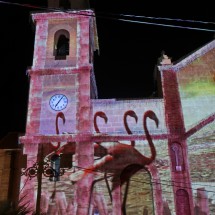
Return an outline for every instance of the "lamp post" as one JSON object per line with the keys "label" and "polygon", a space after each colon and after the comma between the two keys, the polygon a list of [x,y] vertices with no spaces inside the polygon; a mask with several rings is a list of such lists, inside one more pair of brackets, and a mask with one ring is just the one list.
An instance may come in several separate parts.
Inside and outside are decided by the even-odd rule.
{"label": "lamp post", "polygon": [[65,170],[63,167],[61,170],[60,166],[57,170],[52,166],[56,166],[51,164],[55,161],[52,161],[47,158],[44,159],[43,150],[43,144],[40,144],[39,149],[40,154],[38,162],[35,162],[32,166],[22,170],[21,175],[22,176],[26,176],[30,178],[30,180],[35,177],[37,177],[38,184],[37,191],[36,210],[36,215],[39,215],[40,213],[40,201],[41,197],[42,179],[42,175],[44,175],[46,177],[53,178],[54,176],[55,181],[59,180],[59,176],[60,176],[64,175],[65,171]]}

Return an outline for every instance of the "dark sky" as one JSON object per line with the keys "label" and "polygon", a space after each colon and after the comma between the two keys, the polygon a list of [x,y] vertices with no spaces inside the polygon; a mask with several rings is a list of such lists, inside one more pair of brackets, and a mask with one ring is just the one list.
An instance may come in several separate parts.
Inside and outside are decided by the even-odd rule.
{"label": "dark sky", "polygon": [[[163,1],[155,2],[155,1],[131,0],[90,0],[91,7],[95,10],[97,17],[97,27],[99,39],[100,53],[95,52],[95,60],[94,64],[99,98],[145,98],[150,96],[153,91],[153,71],[162,50],[175,62],[214,39],[215,29],[215,24],[214,7],[205,1],[201,1],[187,4],[180,1],[173,1],[170,3]],[[38,9],[9,4],[3,4],[0,0],[0,38],[1,44],[0,48],[1,76],[1,111],[2,117],[0,127],[0,138],[12,131],[25,132],[25,125],[29,84],[26,69],[32,65],[34,38],[34,32],[30,17],[30,12]],[[46,8],[48,3],[44,0],[30,0],[26,1],[22,0],[4,0],[7,2],[40,6]],[[145,18],[132,17],[133,22],[121,21],[120,19],[132,19],[121,14],[127,15],[144,16]],[[187,28],[211,29],[213,32],[202,30],[193,30]],[[206,24],[195,21],[214,22]],[[196,22],[182,21],[183,20],[192,20]],[[172,26],[183,26],[183,28],[178,28]],[[167,20],[162,18],[169,18],[175,20]],[[171,25],[172,27],[167,27],[163,25]]]}

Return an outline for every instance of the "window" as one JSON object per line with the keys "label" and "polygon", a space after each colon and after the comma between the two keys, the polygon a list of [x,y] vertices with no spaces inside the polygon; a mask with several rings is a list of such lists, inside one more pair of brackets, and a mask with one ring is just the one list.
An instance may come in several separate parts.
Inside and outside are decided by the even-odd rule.
{"label": "window", "polygon": [[67,55],[69,55],[69,32],[65,30],[60,30],[55,33],[54,42],[54,51],[55,59],[58,60],[65,60]]}
{"label": "window", "polygon": [[56,154],[52,155],[50,160],[51,162],[52,173],[50,178],[48,179],[51,181],[58,181],[60,180],[60,176],[64,174],[64,169],[68,169],[72,168],[72,166],[73,154],[69,153],[68,154],[58,153],[54,153]]}
{"label": "window", "polygon": [[51,158],[51,167],[52,167],[54,171],[53,173],[53,177],[52,177],[48,178],[51,180],[49,181],[59,181],[60,179],[60,155],[56,154],[54,154]]}

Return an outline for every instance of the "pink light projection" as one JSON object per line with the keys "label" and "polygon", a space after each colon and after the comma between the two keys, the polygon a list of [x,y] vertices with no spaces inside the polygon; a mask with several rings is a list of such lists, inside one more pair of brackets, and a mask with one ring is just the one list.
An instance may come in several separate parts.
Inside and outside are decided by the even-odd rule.
{"label": "pink light projection", "polygon": [[[39,213],[74,215],[144,214],[165,215],[174,214],[181,215],[212,214],[215,209],[214,197],[215,189],[214,153],[215,149],[214,139],[215,117],[214,113],[215,101],[214,71],[215,65],[215,41],[209,44],[177,64],[162,65],[158,67],[161,77],[163,98],[135,100],[98,99],[92,96],[96,94],[92,89],[93,67],[90,54],[95,47],[91,47],[95,38],[91,34],[95,29],[94,19],[89,16],[92,12],[88,11],[83,11],[86,16],[74,13],[43,13],[32,15],[37,24],[34,54],[34,63],[29,73],[31,80],[26,128],[26,135],[19,138],[24,148],[24,153],[27,157],[27,168],[22,170],[21,185],[21,197],[26,195],[26,201],[33,210]],[[53,53],[56,32],[63,32],[67,31],[66,36],[70,37],[69,42],[69,51],[63,60],[55,60]],[[50,106],[50,100],[55,95],[65,95],[68,100],[61,110],[54,110],[60,100]]]}

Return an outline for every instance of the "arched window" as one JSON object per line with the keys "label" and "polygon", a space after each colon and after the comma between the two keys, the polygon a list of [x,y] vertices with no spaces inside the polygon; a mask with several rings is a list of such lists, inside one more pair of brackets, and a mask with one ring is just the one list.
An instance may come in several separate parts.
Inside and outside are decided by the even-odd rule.
{"label": "arched window", "polygon": [[190,207],[189,195],[186,190],[182,189],[178,189],[180,190],[177,190],[176,195],[176,214],[190,215],[191,214]]}
{"label": "arched window", "polygon": [[55,59],[58,60],[65,60],[67,55],[69,55],[69,32],[65,30],[60,30],[56,32],[54,38],[54,51]]}

